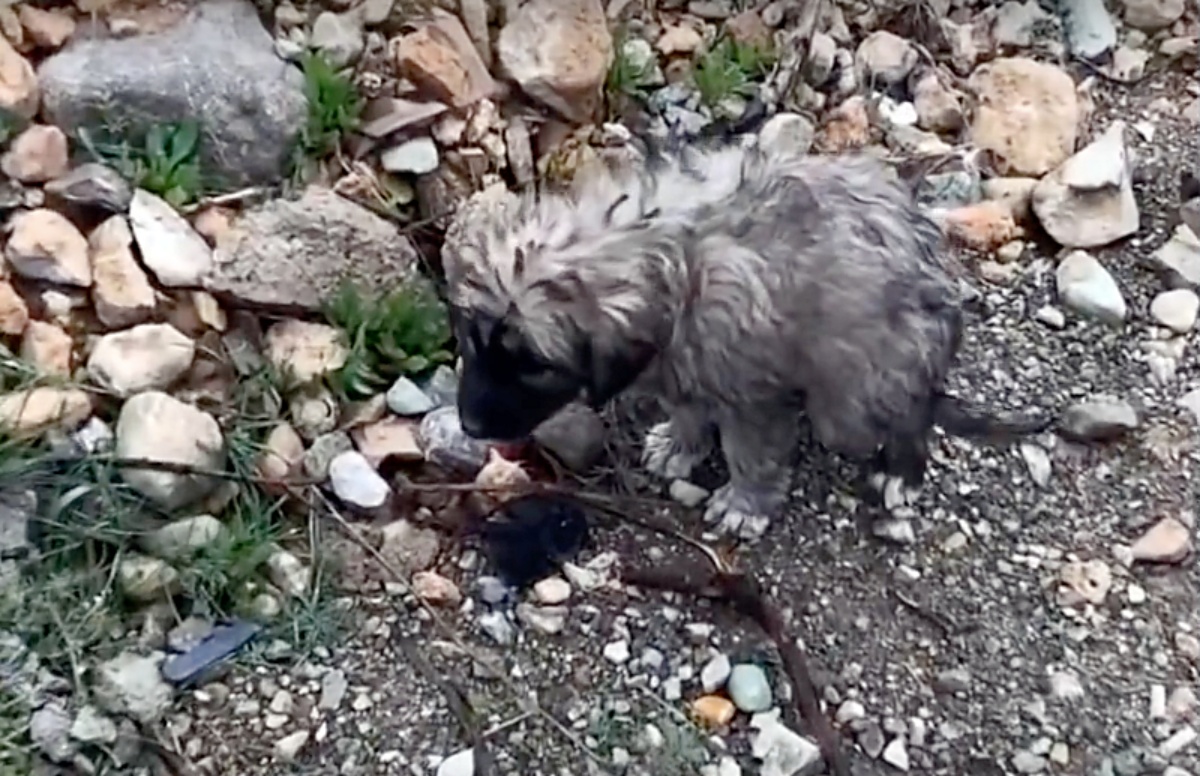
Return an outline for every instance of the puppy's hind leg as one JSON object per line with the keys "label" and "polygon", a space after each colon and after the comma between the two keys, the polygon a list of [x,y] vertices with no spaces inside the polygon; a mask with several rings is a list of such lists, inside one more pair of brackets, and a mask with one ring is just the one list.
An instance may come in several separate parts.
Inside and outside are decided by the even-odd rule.
{"label": "puppy's hind leg", "polygon": [[693,469],[703,461],[713,449],[715,427],[705,412],[696,405],[679,405],[668,408],[669,420],[653,425],[646,433],[642,455],[642,466],[655,475],[668,479],[687,478]]}
{"label": "puppy's hind leg", "polygon": [[717,490],[711,498],[704,517],[705,521],[716,524],[716,532],[750,540],[759,539],[786,503],[792,479],[790,462],[798,437],[797,415],[792,408],[779,407],[774,410],[757,407],[752,410],[730,411],[718,419],[722,449],[730,474],[729,482]]}

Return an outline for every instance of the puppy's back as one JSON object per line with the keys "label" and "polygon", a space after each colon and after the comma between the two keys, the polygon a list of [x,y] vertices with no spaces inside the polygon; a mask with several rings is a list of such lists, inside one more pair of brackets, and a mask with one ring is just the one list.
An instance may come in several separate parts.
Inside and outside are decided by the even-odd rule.
{"label": "puppy's back", "polygon": [[748,395],[760,395],[789,386],[803,393],[817,433],[832,447],[859,454],[869,454],[888,432],[915,414],[943,382],[958,343],[960,320],[954,283],[939,253],[941,234],[936,225],[917,208],[908,189],[884,163],[867,157],[775,157],[759,154],[748,157],[741,183],[730,197],[708,209],[708,217],[695,219],[700,231],[692,260],[707,292],[695,320],[698,337],[714,338],[726,348],[739,348],[745,353]]}

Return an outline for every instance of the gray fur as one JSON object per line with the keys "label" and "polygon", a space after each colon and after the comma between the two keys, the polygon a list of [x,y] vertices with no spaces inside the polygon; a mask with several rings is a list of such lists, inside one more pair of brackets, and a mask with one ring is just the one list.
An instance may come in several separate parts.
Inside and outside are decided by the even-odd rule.
{"label": "gray fur", "polygon": [[[731,479],[712,498],[705,518],[748,536],[759,535],[786,500],[800,411],[807,412],[818,440],[833,451],[862,459],[898,443],[923,454],[935,407],[959,342],[961,318],[953,275],[938,256],[940,229],[915,207],[909,191],[883,162],[864,156],[834,158],[778,155],[755,148],[730,147],[714,151],[691,149],[643,171],[612,171],[581,181],[571,194],[531,198],[462,229],[443,256],[451,303],[467,321],[476,316],[502,317],[518,330],[525,346],[580,378],[582,397],[598,404],[624,386],[621,376],[604,370],[638,370],[635,387],[660,397],[670,418],[649,431],[643,462],[662,476],[683,476],[710,451],[718,434]],[[489,377],[467,365],[463,382],[488,383]],[[487,392],[487,384],[463,385],[463,391]],[[473,413],[459,398],[465,420]]]}

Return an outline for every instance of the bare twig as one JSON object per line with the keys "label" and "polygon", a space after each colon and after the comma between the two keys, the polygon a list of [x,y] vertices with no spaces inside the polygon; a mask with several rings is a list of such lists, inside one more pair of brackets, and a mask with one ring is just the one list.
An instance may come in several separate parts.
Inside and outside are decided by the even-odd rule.
{"label": "bare twig", "polygon": [[821,710],[817,692],[803,654],[795,642],[786,636],[782,615],[765,597],[756,580],[744,574],[711,569],[700,574],[674,569],[655,568],[651,569],[628,569],[622,576],[629,584],[701,596],[726,603],[756,622],[774,643],[780,654],[802,717],[815,738],[834,776],[850,776],[849,764],[827,719]]}
{"label": "bare twig", "polygon": [[265,193],[265,189],[261,187],[248,187],[235,191],[204,197],[189,205],[184,206],[179,209],[183,214],[188,215],[199,211],[207,207],[238,203]]}
{"label": "bare twig", "polygon": [[494,762],[485,738],[476,720],[474,711],[462,690],[443,675],[439,674],[417,647],[410,637],[399,638],[399,644],[412,664],[428,681],[441,690],[452,713],[462,727],[463,733],[473,748],[474,772],[477,776],[490,776],[494,769]]}

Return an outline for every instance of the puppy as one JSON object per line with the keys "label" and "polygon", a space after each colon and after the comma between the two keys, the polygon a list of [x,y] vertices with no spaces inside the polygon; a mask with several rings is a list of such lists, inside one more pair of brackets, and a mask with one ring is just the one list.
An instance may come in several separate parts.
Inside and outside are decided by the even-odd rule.
{"label": "puppy", "polygon": [[448,233],[443,259],[453,322],[464,363],[457,402],[464,430],[473,437],[506,440],[521,437],[576,398],[598,407],[629,387],[646,390],[661,400],[669,417],[647,433],[643,464],[664,478],[684,477],[718,445],[731,477],[710,499],[705,517],[723,532],[756,539],[785,504],[791,486],[789,459],[798,441],[800,413],[807,412],[817,439],[830,450],[870,462],[873,481],[891,507],[909,499],[925,478],[928,436],[936,423],[952,434],[1029,434],[1047,427],[1044,420],[1003,420],[972,410],[942,390],[961,338],[962,317],[954,279],[939,257],[940,230],[913,203],[911,194],[887,166],[866,156],[828,158],[792,155],[753,146],[674,150],[637,169],[609,170],[578,182],[571,192],[496,204],[488,214],[475,210]]}

